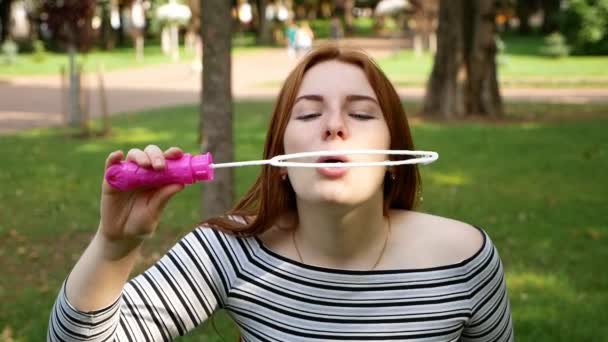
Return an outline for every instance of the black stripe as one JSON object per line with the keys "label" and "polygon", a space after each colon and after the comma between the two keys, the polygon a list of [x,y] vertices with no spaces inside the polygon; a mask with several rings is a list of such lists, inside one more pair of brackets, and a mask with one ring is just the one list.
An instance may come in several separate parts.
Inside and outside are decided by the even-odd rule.
{"label": "black stripe", "polygon": [[352,270],[332,269],[295,262],[267,248],[259,238],[260,237],[254,236],[253,238],[257,243],[260,249],[264,250],[268,254],[283,261],[303,268],[307,268],[316,271],[333,274],[356,275],[360,276],[367,275],[397,274],[416,273],[433,272],[446,270],[463,267],[478,257],[486,249],[486,245],[490,243],[486,233],[479,227],[475,225],[471,226],[475,228],[482,234],[483,240],[481,247],[471,256],[457,263],[441,266],[421,268],[419,269],[400,269],[378,270]]}
{"label": "black stripe", "polygon": [[[196,269],[204,281],[203,283],[207,285],[211,292],[217,304],[221,305],[222,301],[216,289],[216,285],[207,274],[206,270],[201,264],[197,262],[194,254],[186,244],[182,242],[180,242],[184,251],[193,262]],[[203,294],[200,293],[196,284],[190,282],[190,279],[184,275],[192,288],[198,300],[201,304],[205,311],[207,317],[211,316],[214,308],[210,307],[205,299]]]}
{"label": "black stripe", "polygon": [[[62,324],[61,320],[57,320],[57,322],[61,327],[63,332],[67,334],[80,339],[83,340],[90,338],[98,337],[100,335],[104,334],[109,328],[104,329],[101,331],[94,334],[85,335],[72,331],[68,330],[67,327]],[[59,317],[59,313],[63,313],[66,318],[68,318],[68,321],[73,321],[73,319],[65,309],[62,305],[59,312],[56,311],[56,312],[58,316],[56,317]],[[86,327],[90,324],[83,324],[85,325],[84,329],[90,329],[92,328]],[[109,318],[113,318],[111,315]],[[107,322],[107,319],[103,320]]]}
{"label": "black stripe", "polygon": [[260,323],[273,329],[295,336],[310,338],[323,339],[355,340],[369,340],[374,341],[406,339],[417,339],[444,336],[460,331],[462,328],[461,324],[456,325],[450,330],[439,332],[430,332],[418,334],[387,335],[345,335],[338,333],[334,335],[306,332],[302,332],[292,329],[288,329],[268,321],[261,318],[259,314],[250,314],[234,308],[233,311],[237,314]]}
{"label": "black stripe", "polygon": [[128,330],[124,320],[124,316],[123,318],[122,316],[119,322],[119,323],[122,328],[122,329],[127,337],[127,338],[129,342],[133,342],[133,337],[132,339],[131,335]]}
{"label": "black stripe", "polygon": [[[182,291],[180,291],[181,285],[178,289],[178,285],[175,279],[163,268],[168,266],[164,264],[160,265],[156,265],[156,269],[158,270],[161,275],[166,281],[173,291],[173,293],[178,299],[181,304],[185,309],[189,317],[192,322],[197,322],[197,319],[193,313],[191,309],[190,303],[184,295],[186,294]],[[174,266],[177,266],[179,263],[171,253],[167,257],[172,261]],[[182,331],[179,327],[180,323],[184,324],[180,318],[179,322],[175,321],[178,328],[180,330],[180,335],[184,335],[181,332]]]}
{"label": "black stripe", "polygon": [[[171,336],[168,336],[168,329],[165,323],[162,319],[162,315],[158,311],[155,303],[148,297],[148,293],[143,290],[143,286],[137,280],[132,282],[133,288],[137,293],[141,299],[143,303],[155,324],[154,325],[162,335],[163,341],[169,341]],[[143,278],[146,278],[147,274],[143,274]]]}
{"label": "black stripe", "polygon": [[125,303],[127,307],[130,311],[134,319],[143,335],[144,335],[145,341],[149,341],[151,342],[151,336],[148,334],[152,334],[146,329],[145,329],[142,323],[143,319],[139,314],[135,305],[130,302],[129,296],[124,296]]}
{"label": "black stripe", "polygon": [[273,311],[292,317],[311,321],[329,323],[342,323],[347,324],[351,323],[366,324],[385,324],[423,322],[440,321],[455,318],[463,318],[464,321],[471,315],[464,313],[455,313],[449,314],[428,316],[410,317],[386,318],[378,318],[374,319],[368,318],[359,318],[352,316],[348,318],[331,318],[327,316],[315,316],[298,313],[279,306],[270,304],[257,299],[232,292],[231,297],[261,306]]}
{"label": "black stripe", "polygon": [[[209,244],[206,240],[206,237],[201,227],[192,233],[198,241],[202,248],[204,249],[205,253],[204,255],[208,257],[211,262],[216,270],[222,284],[225,293],[229,293],[230,286],[227,281],[225,277],[225,270],[219,265],[221,264],[214,256],[214,251],[210,248]],[[221,296],[217,296],[217,298],[221,298]],[[222,307],[224,304],[222,301]]]}
{"label": "black stripe", "polygon": [[[107,315],[107,317],[99,321],[95,322],[86,322],[79,319],[71,313],[74,312],[81,316],[94,316],[97,314],[90,313],[86,313],[70,307],[67,302],[67,296],[64,295],[64,300],[66,301],[66,305],[60,305],[60,310],[64,313],[68,320],[79,325],[84,326],[90,329],[94,328],[104,323],[113,318],[113,315]],[[104,313],[110,311],[103,308],[103,310],[92,311],[95,312]],[[113,309],[118,301],[107,308]],[[69,310],[67,312],[64,306],[67,306]],[[87,318],[93,318],[89,317]]]}
{"label": "black stripe", "polygon": [[[155,282],[157,279],[152,278],[148,273],[144,273],[143,275],[150,285],[157,296],[160,300],[165,310],[170,317],[173,323],[177,328],[180,335],[184,335],[184,330],[182,327],[182,323],[180,319],[176,316],[174,310],[166,300],[164,295],[157,286]],[[167,332],[170,336],[169,330],[167,326],[163,321],[163,326],[166,330],[167,328]],[[161,266],[155,265],[156,269],[160,270]],[[162,271],[160,275],[166,278]],[[159,313],[160,318],[165,317]],[[156,307],[156,305],[153,306]]]}
{"label": "black stripe", "polygon": [[352,286],[343,286],[315,283],[307,281],[302,278],[295,278],[279,272],[272,268],[270,268],[256,260],[245,246],[243,241],[239,240],[239,243],[249,262],[266,272],[288,281],[315,288],[340,291],[356,291],[363,292],[376,291],[380,292],[396,290],[429,289],[428,288],[446,287],[454,285],[463,284],[472,279],[486,267],[481,267],[469,274],[459,279],[439,282],[432,282],[428,284],[411,284],[407,285],[403,284],[399,285],[381,285],[372,287]]}

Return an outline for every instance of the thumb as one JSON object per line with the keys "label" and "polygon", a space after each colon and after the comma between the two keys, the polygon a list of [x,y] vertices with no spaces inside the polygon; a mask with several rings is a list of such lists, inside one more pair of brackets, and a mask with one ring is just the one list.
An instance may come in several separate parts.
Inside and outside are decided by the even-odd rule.
{"label": "thumb", "polygon": [[169,185],[163,187],[156,192],[149,201],[150,206],[155,209],[159,212],[163,210],[166,205],[171,197],[182,190],[185,186],[181,184],[173,184]]}

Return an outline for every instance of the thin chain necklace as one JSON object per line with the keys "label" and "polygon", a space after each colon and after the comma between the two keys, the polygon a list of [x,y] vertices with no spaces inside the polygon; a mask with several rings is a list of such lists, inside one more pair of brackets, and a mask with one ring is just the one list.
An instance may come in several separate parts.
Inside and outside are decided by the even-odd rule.
{"label": "thin chain necklace", "polygon": [[[388,227],[384,243],[380,254],[376,261],[371,269],[371,271],[375,269],[382,259],[384,255],[386,247],[388,243],[389,238],[391,231],[391,225],[390,218],[387,217],[388,223]],[[304,263],[302,256],[296,242],[295,235],[295,230],[292,230],[292,240],[300,262]]]}

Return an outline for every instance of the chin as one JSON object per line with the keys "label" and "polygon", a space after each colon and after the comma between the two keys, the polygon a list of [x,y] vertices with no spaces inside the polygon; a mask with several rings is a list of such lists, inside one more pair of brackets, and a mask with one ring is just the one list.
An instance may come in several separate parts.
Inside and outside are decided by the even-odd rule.
{"label": "chin", "polygon": [[364,189],[346,187],[339,184],[318,184],[322,186],[311,188],[311,192],[305,195],[309,202],[321,203],[334,206],[345,207],[350,207],[357,206],[370,199],[373,195],[372,191],[364,191]]}
{"label": "chin", "polygon": [[[353,174],[347,176],[339,179],[332,179],[322,178],[316,175],[307,174],[305,177],[293,177],[294,182],[292,184],[297,195],[301,199],[307,202],[343,207],[351,207],[358,206],[374,197],[378,190],[382,188],[381,178],[375,175],[357,174],[358,178]],[[377,179],[379,181],[369,181]]]}

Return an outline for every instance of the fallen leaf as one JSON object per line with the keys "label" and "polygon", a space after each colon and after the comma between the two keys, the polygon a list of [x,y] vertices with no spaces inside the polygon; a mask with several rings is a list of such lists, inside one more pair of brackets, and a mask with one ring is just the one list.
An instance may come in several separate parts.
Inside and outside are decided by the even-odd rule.
{"label": "fallen leaf", "polygon": [[28,257],[33,260],[38,259],[40,255],[39,255],[38,251],[34,250],[33,250],[29,253]]}
{"label": "fallen leaf", "polygon": [[5,326],[3,329],[1,336],[2,338],[2,342],[13,342],[13,337],[12,339],[13,334],[12,329],[10,326]]}
{"label": "fallen leaf", "polygon": [[601,238],[602,234],[603,233],[596,229],[589,229],[585,232],[587,232],[588,237],[592,239],[593,240],[597,240]]}
{"label": "fallen leaf", "polygon": [[520,222],[525,222],[527,220],[527,216],[525,212],[521,212],[518,214],[518,218]]}

